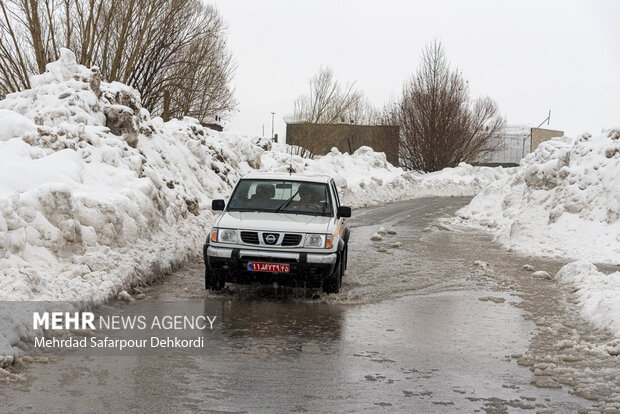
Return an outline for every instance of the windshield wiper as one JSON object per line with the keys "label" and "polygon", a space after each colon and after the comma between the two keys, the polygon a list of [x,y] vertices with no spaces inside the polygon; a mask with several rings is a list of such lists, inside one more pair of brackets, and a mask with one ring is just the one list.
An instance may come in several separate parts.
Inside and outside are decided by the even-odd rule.
{"label": "windshield wiper", "polygon": [[299,192],[299,188],[292,196],[277,208],[274,212],[277,213],[279,212],[287,206]]}

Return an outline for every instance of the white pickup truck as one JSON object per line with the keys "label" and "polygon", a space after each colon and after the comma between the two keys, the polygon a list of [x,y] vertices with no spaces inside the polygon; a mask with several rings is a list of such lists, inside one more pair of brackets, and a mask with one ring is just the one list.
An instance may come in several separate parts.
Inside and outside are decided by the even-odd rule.
{"label": "white pickup truck", "polygon": [[212,200],[212,210],[223,211],[217,218],[203,248],[205,267],[205,288],[213,290],[222,290],[226,282],[245,284],[255,282],[288,286],[321,287],[326,293],[338,293],[347,264],[347,245],[350,234],[344,219],[351,216],[351,207],[341,206],[334,180],[328,176],[310,176],[294,174],[255,173],[244,177],[237,183],[227,205],[224,200]]}

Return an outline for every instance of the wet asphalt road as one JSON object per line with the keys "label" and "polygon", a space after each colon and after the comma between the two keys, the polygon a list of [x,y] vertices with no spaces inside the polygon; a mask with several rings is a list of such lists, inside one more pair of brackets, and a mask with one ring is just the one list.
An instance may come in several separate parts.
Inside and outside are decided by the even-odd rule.
{"label": "wet asphalt road", "polygon": [[[13,379],[0,386],[0,410],[4,412],[65,412],[69,406],[80,412],[407,412],[579,412],[589,408],[612,409],[620,399],[620,360],[604,351],[612,339],[604,332],[596,332],[578,317],[566,293],[551,280],[534,278],[521,268],[526,263],[553,275],[563,263],[518,256],[495,245],[486,234],[445,226],[440,219],[450,217],[468,198],[428,198],[355,211],[351,221],[350,262],[340,295],[324,295],[320,291],[253,286],[228,286],[221,295],[203,291],[202,263],[196,261],[145,290],[146,301],[196,299],[221,300],[223,317],[221,336],[211,343],[205,355],[181,357],[62,357],[46,363],[33,363],[13,369],[21,380]],[[371,242],[369,237],[382,226],[396,231],[396,235],[385,235],[382,242]]]}

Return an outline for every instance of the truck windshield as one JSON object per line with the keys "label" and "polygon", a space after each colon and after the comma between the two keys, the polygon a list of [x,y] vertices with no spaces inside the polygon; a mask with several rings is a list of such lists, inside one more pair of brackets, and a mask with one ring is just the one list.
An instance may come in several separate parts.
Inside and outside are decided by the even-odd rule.
{"label": "truck windshield", "polygon": [[243,179],[237,185],[230,199],[227,211],[250,211],[331,216],[332,212],[332,205],[327,184],[323,183],[292,181],[257,179]]}

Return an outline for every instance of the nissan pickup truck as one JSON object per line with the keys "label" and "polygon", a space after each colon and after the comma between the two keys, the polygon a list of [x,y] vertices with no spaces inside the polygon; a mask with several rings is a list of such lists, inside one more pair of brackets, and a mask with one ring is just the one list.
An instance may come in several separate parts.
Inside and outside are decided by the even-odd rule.
{"label": "nissan pickup truck", "polygon": [[203,249],[205,268],[205,288],[215,291],[222,290],[227,282],[242,284],[258,283],[312,288],[320,288],[327,293],[339,293],[347,263],[347,246],[350,232],[346,225],[346,218],[351,217],[351,208],[341,204],[337,188],[332,177],[293,174],[253,173],[242,178],[236,185],[227,203],[223,199],[212,200],[212,210],[221,212],[216,218]]}

